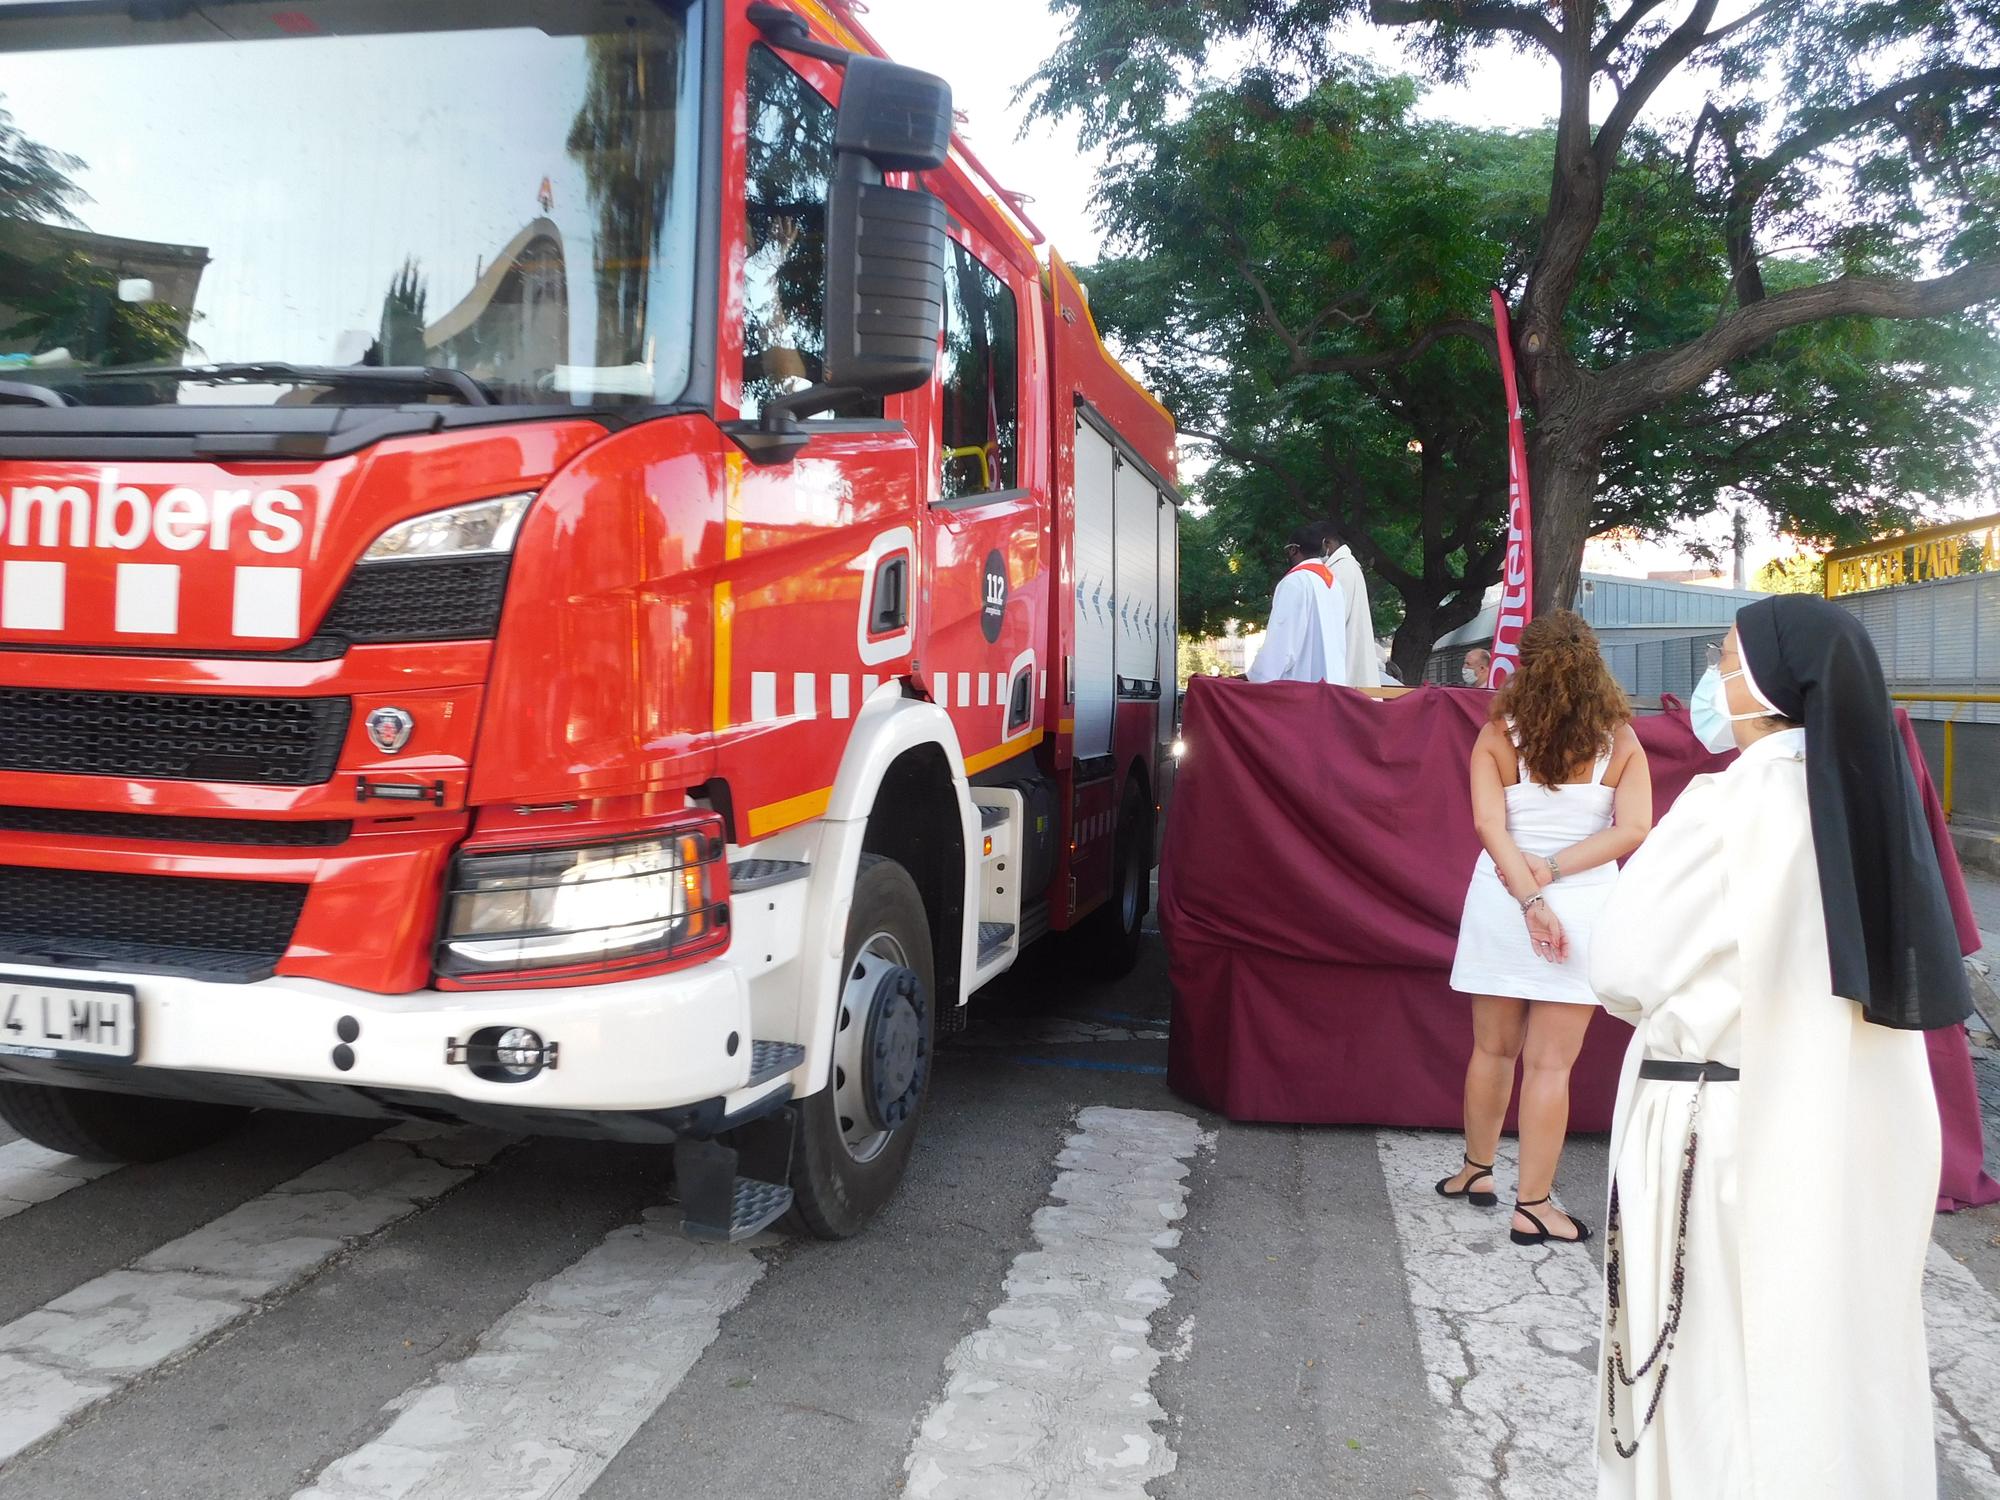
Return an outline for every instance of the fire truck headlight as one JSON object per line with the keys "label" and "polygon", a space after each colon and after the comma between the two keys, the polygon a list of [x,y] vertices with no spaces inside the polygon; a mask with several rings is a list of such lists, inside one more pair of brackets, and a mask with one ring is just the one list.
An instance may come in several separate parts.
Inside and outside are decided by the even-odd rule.
{"label": "fire truck headlight", "polygon": [[550,976],[572,970],[581,982],[608,972],[654,967],[708,954],[727,943],[727,899],[723,841],[718,828],[578,847],[518,849],[462,853],[454,864],[436,967],[441,976],[484,983],[509,975]]}
{"label": "fire truck headlight", "polygon": [[416,559],[510,554],[533,494],[523,493],[497,497],[415,517],[399,523],[384,533],[365,551],[362,564]]}

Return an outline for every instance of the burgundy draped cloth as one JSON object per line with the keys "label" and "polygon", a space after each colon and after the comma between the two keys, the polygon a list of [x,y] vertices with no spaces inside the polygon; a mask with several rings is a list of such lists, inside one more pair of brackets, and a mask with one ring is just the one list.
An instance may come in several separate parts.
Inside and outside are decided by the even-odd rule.
{"label": "burgundy draped cloth", "polygon": [[[1237,1120],[1458,1129],[1471,1034],[1469,1005],[1448,983],[1465,891],[1479,852],[1471,817],[1467,761],[1491,700],[1485,691],[1427,688],[1386,702],[1319,685],[1195,678],[1187,694],[1184,737],[1189,748],[1177,781],[1161,869],[1162,914],[1174,988],[1168,1083],[1185,1098]],[[1946,1199],[1981,1202],[1979,1111],[1962,1028],[1931,1039],[1946,1138]],[[1572,1129],[1608,1131],[1629,1026],[1599,1013],[1572,1076]],[[1726,765],[1697,744],[1679,707],[1635,724],[1650,760],[1661,813],[1694,776]],[[1948,838],[1942,845],[1947,881],[1970,916]]]}
{"label": "burgundy draped cloth", "polygon": [[[1984,1171],[1980,1105],[1964,1026],[1926,1032],[1929,1060],[1943,1125],[1943,1159],[1938,1210],[1947,1213],[2000,1200],[2000,1184]],[[1982,947],[1979,929],[1941,803],[1907,712],[1897,710],[1904,740],[1924,801],[1963,952],[1970,955]]]}

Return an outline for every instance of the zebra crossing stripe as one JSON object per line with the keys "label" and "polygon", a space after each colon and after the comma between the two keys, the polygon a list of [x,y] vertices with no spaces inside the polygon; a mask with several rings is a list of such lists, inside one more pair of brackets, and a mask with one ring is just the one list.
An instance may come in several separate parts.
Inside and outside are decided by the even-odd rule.
{"label": "zebra crossing stripe", "polygon": [[1939,1453],[1947,1480],[1955,1470],[1967,1493],[1985,1500],[2000,1496],[2000,1461],[1994,1458],[1993,1437],[2000,1432],[2000,1305],[1969,1269],[1934,1242],[1929,1250],[1925,1276],[1925,1308]]}
{"label": "zebra crossing stripe", "polygon": [[37,1204],[49,1201],[74,1188],[117,1170],[117,1164],[87,1162],[19,1139],[0,1146],[0,1219],[9,1218]]}
{"label": "zebra crossing stripe", "polygon": [[494,1133],[414,1124],[400,1126],[335,1156],[123,1268],[100,1276],[0,1328],[0,1465],[52,1433],[80,1412],[251,1314],[262,1302],[302,1282],[349,1246],[378,1232],[457,1188],[510,1141]]}
{"label": "zebra crossing stripe", "polygon": [[[1434,1181],[1449,1172],[1457,1147],[1448,1135],[1383,1131],[1377,1135],[1378,1151],[1403,1255],[1411,1306],[1430,1392],[1442,1412],[1445,1462],[1455,1466],[1456,1494],[1508,1500],[1579,1500],[1593,1489],[1597,1340],[1602,1307],[1602,1277],[1590,1255],[1571,1249],[1518,1250],[1507,1241],[1512,1218],[1504,1209],[1482,1214],[1435,1194]],[[1502,1182],[1514,1177],[1514,1147],[1507,1141],[1497,1159]]]}
{"label": "zebra crossing stripe", "polygon": [[1179,1113],[1096,1107],[1083,1110],[1058,1159],[1059,1176],[1032,1224],[1037,1248],[1017,1256],[1007,1276],[1003,1302],[949,1355],[944,1396],[926,1413],[906,1462],[906,1494],[921,1500],[1018,1500],[1047,1495],[1088,1495],[1093,1500],[1144,1500],[1147,1485],[1174,1470],[1175,1456],[1159,1426],[1167,1419],[1150,1386],[1163,1355],[1150,1338],[1150,1320],[1168,1304],[1176,1267],[1162,1252],[1178,1246],[1192,1158],[1212,1141],[1193,1119]]}
{"label": "zebra crossing stripe", "polygon": [[419,1493],[427,1500],[552,1500],[580,1496],[671,1393],[718,1334],[721,1318],[743,1301],[763,1272],[763,1261],[741,1247],[704,1246],[685,1240],[676,1227],[678,1213],[653,1208],[639,1224],[621,1227],[569,1268],[541,1283],[481,1337],[474,1352],[392,1402],[395,1417],[381,1436],[328,1466],[295,1500],[400,1500]]}

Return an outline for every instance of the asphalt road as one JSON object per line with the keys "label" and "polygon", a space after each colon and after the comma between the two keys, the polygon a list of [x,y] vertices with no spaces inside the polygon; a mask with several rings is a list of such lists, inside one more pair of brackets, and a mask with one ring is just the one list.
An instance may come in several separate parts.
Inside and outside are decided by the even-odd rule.
{"label": "asphalt road", "polygon": [[[1131,980],[1093,990],[1046,970],[1008,980],[940,1056],[928,1124],[905,1189],[867,1236],[841,1244],[779,1239],[733,1250],[692,1247],[671,1232],[669,1164],[660,1152],[269,1116],[195,1157],[88,1178],[17,1143],[0,1154],[0,1500],[454,1500],[676,1497],[1199,1497],[1214,1500],[1588,1495],[1598,1266],[1588,1250],[1520,1251],[1506,1242],[1506,1216],[1442,1203],[1429,1190],[1457,1153],[1453,1139],[1414,1133],[1230,1126],[1179,1100],[1165,1088],[1166,967],[1156,940]],[[1930,1282],[1944,1495],[2000,1497],[2000,1212],[1939,1219]],[[1575,1141],[1563,1184],[1582,1212],[1603,1193],[1604,1142]],[[2000,1056],[1980,1055],[1982,1082],[2000,1107]]]}

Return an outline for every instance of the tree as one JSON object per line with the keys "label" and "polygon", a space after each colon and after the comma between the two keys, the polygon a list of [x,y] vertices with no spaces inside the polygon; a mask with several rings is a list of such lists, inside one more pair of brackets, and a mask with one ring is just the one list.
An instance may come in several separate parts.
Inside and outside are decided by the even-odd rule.
{"label": "tree", "polygon": [[[1491,355],[1473,343],[1437,344],[1398,366],[1369,370],[1299,371],[1294,324],[1364,319],[1421,325],[1455,302],[1475,298],[1500,261],[1485,240],[1531,209],[1538,173],[1531,144],[1501,133],[1422,125],[1410,119],[1417,93],[1410,81],[1354,72],[1285,107],[1256,84],[1211,92],[1155,137],[1152,150],[1112,169],[1104,196],[1110,226],[1136,253],[1084,271],[1096,318],[1160,390],[1187,433],[1209,442],[1217,458],[1199,488],[1211,512],[1191,529],[1182,556],[1221,555],[1227,569],[1186,568],[1184,619],[1262,618],[1290,530],[1305,518],[1328,518],[1371,576],[1379,629],[1397,629],[1396,662],[1406,676],[1420,669],[1434,639],[1472,618],[1503,554],[1498,519],[1505,503],[1504,412],[1491,389]],[[1354,273],[1361,284],[1341,301],[1306,312],[1325,283]]]}
{"label": "tree", "polygon": [[1197,675],[1212,676],[1227,675],[1228,670],[1219,652],[1209,639],[1183,635],[1179,638],[1177,657],[1177,686],[1184,691],[1190,678]]}
{"label": "tree", "polygon": [[1823,556],[1809,553],[1800,553],[1765,564],[1756,574],[1754,584],[1757,589],[1772,593],[1824,594],[1825,584],[1825,561]]}
{"label": "tree", "polygon": [[[1414,84],[1351,67],[1292,100],[1278,98],[1260,76],[1205,91],[1105,174],[1106,225],[1130,254],[1085,271],[1097,318],[1176,410],[1184,430],[1218,455],[1199,486],[1210,512],[1186,538],[1185,619],[1261,617],[1289,530],[1307,517],[1328,517],[1371,574],[1380,630],[1394,629],[1397,671],[1413,680],[1436,639],[1474,617],[1502,559],[1505,421],[1489,342],[1443,338],[1405,359],[1376,365],[1374,353],[1402,351],[1457,306],[1477,306],[1489,282],[1519,279],[1509,246],[1536,217],[1554,134],[1477,130],[1422,120]],[[1722,490],[1755,497],[1791,534],[1840,542],[1911,521],[1909,495],[1948,497],[1973,491],[1995,467],[1980,408],[2000,406],[2000,339],[1980,324],[1849,320],[1798,329],[1670,407],[1628,425],[1607,446],[1590,529],[1656,533],[1712,511]],[[1662,152],[1617,178],[1577,305],[1605,347],[1703,331],[1729,287],[1723,252]],[[1370,351],[1326,368],[1301,368],[1302,329],[1342,324],[1347,347]],[[1230,568],[1199,566],[1213,548]]]}
{"label": "tree", "polygon": [[76,210],[89,199],[73,178],[86,163],[33,141],[20,130],[0,94],[0,340],[25,341],[37,352],[68,347],[76,357],[107,365],[154,364],[176,358],[191,346],[175,310],[145,303],[126,303],[117,296],[117,274],[94,263],[65,232],[84,228]]}
{"label": "tree", "polygon": [[[1149,160],[1200,108],[1206,71],[1219,50],[1249,56],[1232,87],[1286,118],[1352,69],[1336,57],[1340,27],[1361,19],[1403,35],[1433,76],[1455,80],[1494,51],[1551,61],[1558,81],[1540,204],[1497,249],[1529,411],[1538,605],[1572,597],[1585,540],[1617,506],[1634,464],[1679,452],[1687,473],[1705,459],[1745,463],[1813,414],[1796,405],[1813,373],[1798,349],[1837,320],[1947,318],[2000,301],[2000,7],[1991,0],[1769,0],[1727,17],[1719,0],[1550,0],[1209,0],[1182,6],[1147,0],[1050,0],[1067,25],[1060,47],[1029,87],[1041,112],[1081,114],[1087,139],[1111,146],[1114,178]],[[1289,348],[1296,376],[1389,376],[1443,346],[1490,341],[1484,308],[1461,288],[1495,257],[1439,266],[1438,305],[1423,322],[1374,301],[1370,267],[1342,260],[1331,245],[1300,272],[1295,301],[1259,296],[1264,327]],[[1703,271],[1660,302],[1615,309],[1621,249]],[[1692,71],[1709,85],[1708,104],[1690,120],[1653,119],[1662,85]],[[1874,328],[1849,353],[1871,360],[1906,337]],[[1689,423],[1685,407],[1731,401],[1711,428]],[[1988,338],[1988,325],[1965,319],[1950,327],[1964,338]],[[1354,138],[1332,135],[1327,151],[1350,149]],[[1276,268],[1245,257],[1260,280]],[[1758,372],[1771,359],[1791,373]]]}

